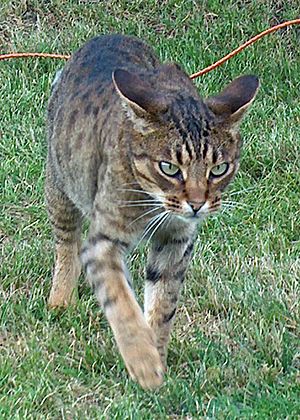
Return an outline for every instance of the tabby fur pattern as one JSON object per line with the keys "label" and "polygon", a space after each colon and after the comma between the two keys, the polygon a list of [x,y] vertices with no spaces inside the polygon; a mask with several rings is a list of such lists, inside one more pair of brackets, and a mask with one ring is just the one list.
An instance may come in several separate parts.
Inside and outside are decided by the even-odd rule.
{"label": "tabby fur pattern", "polygon": [[[56,246],[56,261],[49,303],[51,307],[67,306],[77,300],[77,282],[82,266],[113,331],[119,349],[131,377],[145,389],[157,387],[162,383],[167,354],[167,347],[181,288],[191,255],[199,221],[220,208],[222,193],[236,174],[239,163],[241,140],[238,130],[239,123],[256,94],[259,80],[254,76],[243,76],[236,79],[220,94],[203,101],[187,74],[175,63],[161,64],[151,48],[137,38],[119,35],[107,35],[94,38],[75,53],[54,82],[48,110],[48,154],[45,192],[48,212],[54,233]],[[136,300],[124,258],[141,240],[149,240],[150,249],[146,273],[144,313]],[[91,221],[86,242],[81,247],[81,228],[84,217]]]}

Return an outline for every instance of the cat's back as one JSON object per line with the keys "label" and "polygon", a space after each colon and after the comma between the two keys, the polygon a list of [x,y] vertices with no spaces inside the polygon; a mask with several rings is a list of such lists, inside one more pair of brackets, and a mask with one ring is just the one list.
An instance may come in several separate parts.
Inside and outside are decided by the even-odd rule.
{"label": "cat's back", "polygon": [[74,53],[60,74],[54,80],[52,93],[48,106],[48,140],[52,141],[52,135],[55,128],[57,141],[64,141],[64,131],[71,133],[75,127],[74,122],[80,119],[83,124],[96,117],[100,127],[102,119],[106,121],[106,115],[112,115],[114,109],[117,96],[115,89],[113,89],[112,74],[114,70],[120,68],[139,73],[153,69],[160,64],[151,47],[136,37],[115,34],[97,36],[86,43]]}
{"label": "cat's back", "polygon": [[88,70],[91,73],[96,75],[100,72],[102,76],[111,79],[111,72],[115,69],[120,67],[129,69],[136,67],[148,69],[151,69],[157,65],[158,61],[151,47],[149,46],[142,40],[132,36],[128,36],[117,34],[113,34],[109,35],[104,35],[96,37],[87,42],[83,47],[74,54],[73,63]]}
{"label": "cat's back", "polygon": [[[90,40],[74,53],[54,82],[52,94],[49,101],[48,110],[48,153],[50,165],[57,181],[67,194],[75,202],[79,196],[86,204],[82,207],[89,208],[96,192],[97,180],[106,169],[106,165],[102,164],[108,155],[112,157],[122,124],[120,117],[121,111],[121,104],[113,84],[112,75],[114,70],[120,68],[140,73],[149,71],[159,65],[158,60],[150,47],[138,38],[114,34],[99,36]],[[81,183],[77,183],[80,177]]]}
{"label": "cat's back", "polygon": [[116,34],[99,36],[92,39],[85,44],[75,53],[67,64],[62,74],[59,88],[60,94],[68,94],[73,91],[81,90],[85,87],[91,89],[96,88],[102,88],[112,83],[112,73],[115,69],[120,68],[135,71],[150,70],[160,64],[151,47],[146,44],[141,40],[135,37]]}

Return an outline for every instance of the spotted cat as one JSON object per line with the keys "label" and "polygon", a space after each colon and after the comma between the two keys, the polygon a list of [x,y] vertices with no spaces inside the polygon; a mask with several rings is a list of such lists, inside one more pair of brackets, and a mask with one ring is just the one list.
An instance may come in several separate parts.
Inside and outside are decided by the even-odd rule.
{"label": "spotted cat", "polygon": [[[50,307],[65,306],[76,301],[77,281],[82,265],[97,299],[105,313],[130,376],[146,389],[156,387],[162,384],[167,354],[167,346],[181,288],[192,251],[198,224],[202,219],[218,210],[221,205],[221,195],[238,170],[241,144],[238,125],[258,91],[258,78],[250,75],[237,78],[218,95],[202,100],[191,80],[179,65],[172,63],[162,64],[149,46],[137,38],[119,35],[96,36],[74,54],[54,83],[48,109],[48,154],[45,192],[48,212],[56,241],[56,262],[49,302]],[[149,240],[150,248],[146,273],[144,312],[136,301],[129,273],[125,263],[125,255],[142,240]],[[82,247],[80,241],[82,221],[85,217],[90,220],[88,236]]]}

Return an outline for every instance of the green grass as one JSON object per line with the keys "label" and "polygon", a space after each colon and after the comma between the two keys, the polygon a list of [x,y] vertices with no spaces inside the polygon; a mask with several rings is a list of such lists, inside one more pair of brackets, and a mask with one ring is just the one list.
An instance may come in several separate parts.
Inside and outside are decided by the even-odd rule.
{"label": "green grass", "polygon": [[[254,45],[220,68],[195,81],[203,96],[214,93],[239,74],[254,73],[261,78],[261,90],[242,128],[244,145],[240,172],[226,197],[239,203],[236,207],[208,220],[200,229],[196,249],[185,286],[170,346],[169,368],[164,385],[156,392],[145,392],[129,380],[104,317],[87,285],[82,280],[80,288],[81,298],[76,308],[50,312],[46,305],[53,263],[53,243],[44,205],[43,190],[46,149],[45,132],[45,112],[51,81],[63,61],[28,59],[0,62],[1,250],[0,323],[0,419],[86,419],[90,418],[145,419],[295,419],[300,417],[300,229],[299,225],[300,169],[300,31],[295,27],[274,34]],[[2,53],[12,51],[38,51],[70,53],[95,34],[114,32],[139,35],[153,45],[163,61],[176,60],[191,74],[210,64],[259,31],[280,21],[300,17],[300,8],[298,0],[282,1],[157,1],[33,1],[14,2],[2,0],[0,7],[0,49]],[[145,261],[145,253],[141,250],[131,257],[132,270],[140,297],[142,292],[141,278]]]}

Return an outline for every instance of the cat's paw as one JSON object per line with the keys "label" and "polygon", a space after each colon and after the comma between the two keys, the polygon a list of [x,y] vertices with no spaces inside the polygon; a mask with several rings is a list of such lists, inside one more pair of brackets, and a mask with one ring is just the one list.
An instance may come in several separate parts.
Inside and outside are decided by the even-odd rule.
{"label": "cat's paw", "polygon": [[77,301],[78,296],[78,292],[77,287],[70,282],[68,284],[66,281],[60,282],[55,279],[57,281],[53,281],[53,283],[48,301],[48,306],[50,309],[57,308],[66,308],[69,306],[75,305]]}
{"label": "cat's paw", "polygon": [[78,297],[77,280],[79,276],[81,271],[81,267],[78,258],[72,258],[67,263],[63,264],[59,261],[56,262],[55,270],[52,282],[52,285],[48,302],[48,308],[65,308],[71,305],[76,304]]}
{"label": "cat's paw", "polygon": [[49,309],[62,308],[67,308],[67,307],[75,305],[77,301],[77,290],[75,290],[71,293],[57,293],[51,292],[51,293],[48,300],[48,307]]}
{"label": "cat's paw", "polygon": [[143,389],[153,389],[159,387],[163,381],[164,368],[157,350],[153,342],[152,335],[150,332],[148,337],[141,337],[137,336],[135,340],[129,344],[121,347],[120,350],[131,378],[140,384]]}

